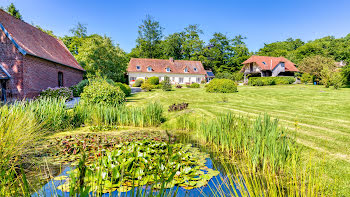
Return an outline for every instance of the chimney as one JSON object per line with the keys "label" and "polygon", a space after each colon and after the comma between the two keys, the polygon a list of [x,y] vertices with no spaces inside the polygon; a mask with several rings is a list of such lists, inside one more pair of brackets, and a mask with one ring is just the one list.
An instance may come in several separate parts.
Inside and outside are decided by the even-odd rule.
{"label": "chimney", "polygon": [[174,61],[173,57],[171,57],[170,56],[169,61],[173,63]]}

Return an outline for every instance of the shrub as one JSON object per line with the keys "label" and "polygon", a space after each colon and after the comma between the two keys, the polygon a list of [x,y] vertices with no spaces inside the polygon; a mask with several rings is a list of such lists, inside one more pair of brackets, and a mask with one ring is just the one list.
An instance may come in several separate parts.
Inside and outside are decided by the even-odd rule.
{"label": "shrub", "polygon": [[172,88],[169,77],[165,76],[164,79],[165,80],[161,82],[162,86],[162,90],[165,91],[171,91]]}
{"label": "shrub", "polygon": [[66,87],[62,87],[50,88],[50,87],[45,90],[41,91],[39,96],[38,98],[40,99],[45,98],[60,99],[67,100],[71,100],[73,97],[73,91],[70,89]]}
{"label": "shrub", "polygon": [[130,96],[131,94],[131,87],[130,89],[129,85],[118,82],[117,82],[113,84],[117,85],[116,86],[120,87],[120,89],[124,92],[125,96]]}
{"label": "shrub", "polygon": [[345,66],[341,69],[341,72],[344,78],[346,83],[349,85],[350,85],[350,64]]}
{"label": "shrub", "polygon": [[147,82],[151,85],[158,85],[159,83],[159,77],[157,77],[153,76],[155,77],[151,77],[147,79]]}
{"label": "shrub", "polygon": [[177,111],[181,111],[187,108],[189,103],[180,103],[178,104],[173,104],[169,106],[168,111],[170,112]]}
{"label": "shrub", "polygon": [[149,83],[150,82],[146,82],[141,85],[142,90],[147,91],[151,91],[153,87],[154,86]]}
{"label": "shrub", "polygon": [[227,79],[216,79],[216,78],[212,80],[211,81],[208,85],[207,83],[206,90],[207,92],[216,93],[230,93],[237,92],[237,86],[233,80]]}
{"label": "shrub", "polygon": [[177,87],[175,88],[182,88],[183,86],[179,84],[175,86]]}
{"label": "shrub", "polygon": [[96,81],[91,81],[89,85],[85,87],[83,92],[81,95],[81,99],[85,102],[89,104],[99,104],[114,105],[118,105],[124,103],[125,99],[125,95],[123,91],[121,90],[119,86],[115,86],[108,83],[107,81],[103,80],[101,80]]}
{"label": "shrub", "polygon": [[345,80],[344,81],[344,76],[339,72],[335,72],[331,75],[330,82],[332,86],[333,84],[334,89],[338,89],[343,85]]}
{"label": "shrub", "polygon": [[300,79],[302,83],[308,84],[306,83],[312,83],[313,77],[313,76],[308,73],[303,73]]}
{"label": "shrub", "polygon": [[142,79],[137,79],[133,85],[135,87],[141,87],[141,86],[144,82],[144,80]]}
{"label": "shrub", "polygon": [[293,77],[250,77],[248,83],[249,85],[256,86],[261,86],[274,85],[287,84],[291,84],[295,82],[295,78]]}
{"label": "shrub", "polygon": [[190,88],[200,88],[200,84],[196,83],[192,83],[190,86]]}
{"label": "shrub", "polygon": [[73,96],[76,97],[80,97],[80,96],[83,91],[84,87],[88,85],[89,84],[89,80],[87,79],[85,79],[81,81],[76,85],[71,87],[71,88],[73,92]]}
{"label": "shrub", "polygon": [[205,84],[207,82],[205,80],[201,80],[201,84]]}

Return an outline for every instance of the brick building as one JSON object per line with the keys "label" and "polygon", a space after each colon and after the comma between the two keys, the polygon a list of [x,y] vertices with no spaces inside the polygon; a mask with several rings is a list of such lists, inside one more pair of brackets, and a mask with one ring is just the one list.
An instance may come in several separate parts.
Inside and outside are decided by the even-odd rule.
{"label": "brick building", "polygon": [[58,87],[63,86],[68,87],[78,83],[83,79],[84,69],[78,63],[66,47],[63,42],[47,34],[27,23],[21,20],[15,18],[0,9],[0,92],[1,100],[10,99],[17,99],[32,98],[38,95],[40,91],[49,87]]}

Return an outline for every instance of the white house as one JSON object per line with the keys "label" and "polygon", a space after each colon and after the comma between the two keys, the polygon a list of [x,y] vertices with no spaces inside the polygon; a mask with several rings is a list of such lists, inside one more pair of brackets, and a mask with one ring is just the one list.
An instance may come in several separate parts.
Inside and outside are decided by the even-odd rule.
{"label": "white house", "polygon": [[173,60],[173,58],[167,59],[150,59],[136,58],[132,58],[129,63],[127,70],[128,73],[129,83],[132,84],[138,79],[140,78],[145,80],[150,77],[154,76],[159,77],[160,81],[163,81],[165,76],[169,77],[172,84],[182,84],[201,83],[202,80],[205,80],[206,72],[201,62],[200,61],[178,60]]}

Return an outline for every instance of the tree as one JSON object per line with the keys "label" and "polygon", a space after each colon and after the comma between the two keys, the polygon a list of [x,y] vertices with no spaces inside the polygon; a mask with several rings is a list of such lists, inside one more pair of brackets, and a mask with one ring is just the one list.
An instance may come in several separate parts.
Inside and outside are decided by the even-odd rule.
{"label": "tree", "polygon": [[184,59],[191,60],[201,60],[202,52],[204,45],[204,41],[201,40],[199,36],[201,34],[203,34],[203,32],[199,27],[198,25],[189,25],[189,26],[185,28],[184,35],[183,49],[183,53]]}
{"label": "tree", "polygon": [[19,11],[18,8],[17,10],[15,6],[12,2],[6,9],[5,11],[16,18],[22,20],[22,16]]}
{"label": "tree", "polygon": [[161,41],[163,36],[162,32],[163,28],[160,26],[159,22],[154,20],[151,16],[147,15],[145,20],[143,20],[141,25],[137,28],[139,28],[138,32],[137,45],[133,50],[132,54],[139,56],[137,57],[154,58],[160,58],[163,54],[161,48]]}
{"label": "tree", "polygon": [[74,28],[70,29],[70,31],[73,35],[74,36],[69,36],[65,35],[64,37],[60,38],[64,43],[69,50],[74,56],[78,55],[79,47],[83,44],[84,40],[87,36],[87,27],[79,22],[78,23]]}
{"label": "tree", "polygon": [[348,65],[344,66],[341,70],[341,72],[344,78],[346,83],[349,85],[350,85],[350,65]]}
{"label": "tree", "polygon": [[124,74],[126,70],[128,59],[125,53],[119,46],[115,46],[110,38],[105,36],[95,34],[85,38],[82,44],[79,48],[78,53],[76,56],[77,61],[81,64],[86,71],[86,76],[90,78],[99,75],[115,81],[124,82]]}
{"label": "tree", "polygon": [[318,82],[323,78],[325,78],[327,73],[329,72],[333,72],[334,71],[336,67],[335,62],[332,58],[316,55],[316,56],[307,57],[303,59],[299,65],[299,70],[304,73],[307,73],[314,76],[316,81],[318,81]]}
{"label": "tree", "polygon": [[179,32],[181,33],[175,33],[168,36],[165,39],[162,43],[163,46],[161,47],[163,48],[165,57],[170,58],[168,57],[172,57],[175,59],[183,59],[183,45],[185,40],[184,36],[184,32]]}

